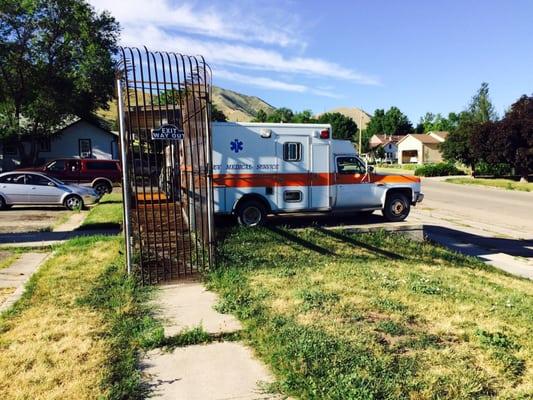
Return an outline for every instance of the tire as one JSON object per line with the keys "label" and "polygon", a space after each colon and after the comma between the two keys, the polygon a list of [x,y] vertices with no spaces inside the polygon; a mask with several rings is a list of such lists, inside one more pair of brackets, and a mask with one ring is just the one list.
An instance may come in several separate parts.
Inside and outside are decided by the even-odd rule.
{"label": "tire", "polygon": [[1,195],[0,198],[0,210],[4,210],[10,208],[9,204],[8,206],[5,200]]}
{"label": "tire", "polygon": [[111,193],[112,189],[112,186],[106,181],[98,181],[93,185],[93,189],[101,196],[102,196],[107,193]]}
{"label": "tire", "polygon": [[404,194],[400,193],[393,193],[387,195],[385,206],[382,211],[384,217],[388,220],[392,222],[398,222],[402,221],[406,219],[410,212],[410,202]]}
{"label": "tire", "polygon": [[238,223],[243,226],[252,227],[257,226],[264,225],[266,218],[266,208],[260,201],[252,200],[248,200],[239,205],[236,212]]}
{"label": "tire", "polygon": [[67,209],[72,210],[79,210],[83,209],[84,206],[82,198],[76,195],[69,195],[64,201],[64,205]]}

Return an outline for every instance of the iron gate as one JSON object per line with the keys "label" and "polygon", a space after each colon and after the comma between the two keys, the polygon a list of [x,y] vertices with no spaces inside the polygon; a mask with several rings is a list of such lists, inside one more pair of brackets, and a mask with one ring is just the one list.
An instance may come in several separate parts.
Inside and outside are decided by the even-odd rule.
{"label": "iron gate", "polygon": [[119,77],[117,83],[119,102],[119,119],[121,130],[125,230],[128,260],[128,269],[136,269],[144,283],[157,283],[171,280],[194,274],[209,267],[213,262],[214,253],[213,202],[211,159],[211,130],[210,126],[211,98],[211,71],[202,56],[195,57],[166,52],[153,52],[126,47],[120,49],[122,57]]}

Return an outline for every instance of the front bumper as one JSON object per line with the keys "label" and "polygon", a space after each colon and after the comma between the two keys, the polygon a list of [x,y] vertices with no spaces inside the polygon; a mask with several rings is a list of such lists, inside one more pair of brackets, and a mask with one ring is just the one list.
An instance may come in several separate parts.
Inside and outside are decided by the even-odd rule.
{"label": "front bumper", "polygon": [[414,204],[422,202],[424,198],[424,194],[422,193],[417,193],[415,199]]}
{"label": "front bumper", "polygon": [[90,205],[98,203],[100,199],[98,196],[88,195],[84,195],[83,197],[84,205]]}

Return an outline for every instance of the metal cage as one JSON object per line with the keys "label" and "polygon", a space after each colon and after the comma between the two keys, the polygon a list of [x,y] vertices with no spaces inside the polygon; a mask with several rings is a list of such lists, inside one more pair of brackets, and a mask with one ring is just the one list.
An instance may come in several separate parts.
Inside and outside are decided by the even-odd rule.
{"label": "metal cage", "polygon": [[120,47],[121,61],[117,83],[123,176],[124,214],[128,269],[139,273],[143,282],[151,284],[177,279],[195,274],[210,267],[214,262],[214,247],[213,197],[211,155],[211,70],[202,56],[196,57],[167,52],[151,52],[146,49]]}

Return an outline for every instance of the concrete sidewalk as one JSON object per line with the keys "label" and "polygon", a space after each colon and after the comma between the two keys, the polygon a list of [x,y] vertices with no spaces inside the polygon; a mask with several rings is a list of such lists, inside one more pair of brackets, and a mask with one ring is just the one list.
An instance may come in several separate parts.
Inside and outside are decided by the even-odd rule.
{"label": "concrete sidewalk", "polygon": [[27,282],[49,255],[51,253],[25,253],[10,266],[4,269],[0,270],[0,289],[13,289],[13,293],[10,294],[0,306],[0,313],[11,307],[22,295],[24,291],[24,287]]}
{"label": "concrete sidewalk", "polygon": [[[273,382],[273,378],[265,366],[254,357],[252,350],[240,342],[214,341],[210,343],[179,347],[167,352],[160,348],[147,352],[141,362],[141,366],[145,382],[152,392],[150,398],[180,400],[216,400],[239,399],[243,400],[280,399],[278,395],[265,392],[264,387],[269,383]],[[210,336],[219,337],[224,334],[239,332],[241,323],[233,316],[219,313],[213,309],[218,299],[215,294],[206,290],[201,282],[188,282],[172,285],[162,286],[158,291],[155,302],[159,317],[163,323],[166,337],[170,337],[178,335],[185,330],[201,326]]]}

